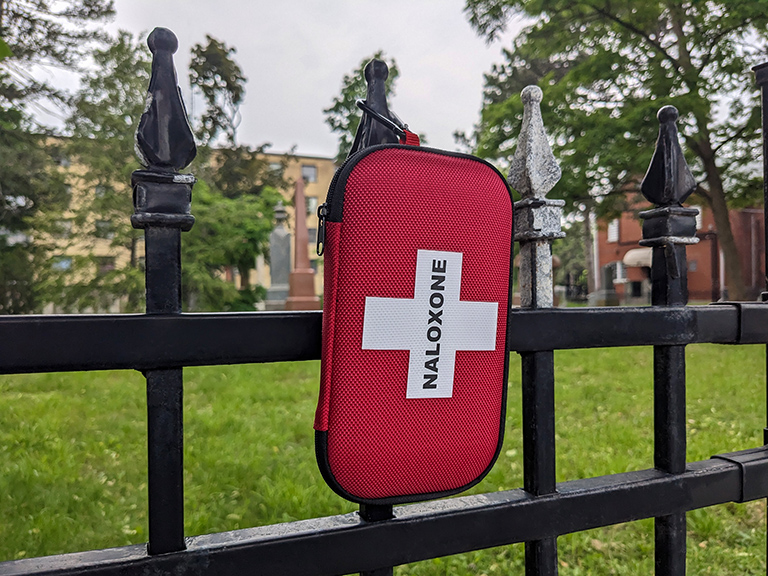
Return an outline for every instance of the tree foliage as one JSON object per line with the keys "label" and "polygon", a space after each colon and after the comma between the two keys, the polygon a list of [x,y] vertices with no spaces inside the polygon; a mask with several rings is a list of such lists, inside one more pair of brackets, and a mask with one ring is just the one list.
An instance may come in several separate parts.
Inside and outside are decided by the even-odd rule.
{"label": "tree foliage", "polygon": [[656,111],[665,104],[675,105],[681,113],[680,125],[690,162],[699,183],[696,193],[711,206],[725,256],[731,296],[745,297],[739,260],[728,217],[728,207],[752,203],[758,190],[752,151],[758,148],[759,108],[750,67],[765,58],[768,18],[765,1],[591,0],[467,0],[465,11],[477,32],[489,39],[496,37],[513,14],[535,19],[515,40],[511,49],[504,51],[504,62],[495,66],[486,77],[483,112],[474,139],[479,154],[490,158],[509,157],[522,111],[519,92],[526,84],[536,83],[544,90],[543,112],[565,175],[551,195],[565,198],[572,209],[615,210],[621,208],[627,191],[636,191],[649,162],[657,132]]}
{"label": "tree foliage", "polygon": [[[283,157],[280,170],[276,170],[264,155],[268,145],[253,147],[237,144],[236,132],[240,119],[239,108],[244,96],[246,79],[234,57],[236,49],[206,35],[206,45],[193,46],[189,78],[194,90],[201,94],[207,105],[200,119],[197,133],[203,145],[194,169],[200,179],[194,190],[194,209],[198,221],[186,236],[183,249],[184,265],[183,290],[187,307],[205,310],[253,310],[254,303],[264,297],[263,287],[250,285],[249,277],[258,256],[267,254],[269,237],[273,224],[273,208],[282,197],[278,191],[288,186],[282,175],[289,157]],[[226,270],[239,272],[239,289],[220,280]],[[219,136],[224,136],[225,144],[220,147],[212,147]]]}
{"label": "tree foliage", "polygon": [[101,35],[88,24],[106,20],[114,15],[113,0],[69,0],[61,1],[39,0],[30,1],[18,0],[1,0],[0,5],[0,35],[14,57],[20,60],[71,67],[76,66],[88,42]]}
{"label": "tree foliage", "polygon": [[[26,109],[26,105],[42,97],[55,95],[56,91],[30,76],[30,67],[35,64],[52,65],[68,68],[76,66],[90,42],[102,36],[90,24],[103,21],[114,13],[112,0],[65,0],[54,2],[43,0],[29,2],[18,0],[0,0],[0,314],[38,312],[42,303],[36,285],[37,273],[51,266],[38,242],[47,231],[39,225],[33,232],[32,225],[40,217],[40,210],[62,211],[68,202],[68,189],[63,172],[57,164],[63,157],[58,144],[46,136]],[[63,105],[60,97],[55,103]]]}
{"label": "tree foliage", "polygon": [[[182,283],[186,309],[234,311],[254,309],[254,304],[264,298],[265,292],[261,286],[251,286],[247,279],[257,256],[268,253],[269,237],[273,227],[273,208],[282,197],[274,187],[264,187],[258,195],[244,194],[230,199],[211,187],[202,179],[195,184],[194,197],[195,226],[185,235],[182,247],[183,269]],[[239,289],[232,283],[224,282],[221,278],[227,266],[236,268],[245,282]]]}
{"label": "tree foliage", "polygon": [[389,75],[386,81],[387,96],[393,96],[396,82],[399,75],[399,70],[394,58],[387,60],[382,50],[378,50],[371,56],[362,60],[356,69],[349,74],[344,75],[340,94],[334,97],[331,106],[323,110],[325,117],[325,122],[331,127],[331,131],[338,134],[339,144],[336,160],[340,164],[348,155],[353,142],[355,134],[361,118],[361,112],[355,104],[358,99],[365,99],[367,88],[364,76],[364,70],[367,63],[373,59],[377,59],[385,61],[389,69]]}
{"label": "tree foliage", "polygon": [[189,80],[193,88],[201,93],[206,104],[206,108],[200,119],[200,126],[197,131],[198,136],[205,145],[214,141],[217,135],[223,134],[228,144],[236,146],[236,131],[241,119],[239,109],[245,93],[245,78],[240,67],[233,58],[237,50],[206,34],[207,45],[197,44],[192,49],[192,59],[189,66]]}
{"label": "tree foliage", "polygon": [[82,76],[80,89],[72,99],[72,113],[66,123],[71,136],[67,139],[65,149],[75,167],[68,174],[73,192],[69,209],[63,214],[51,214],[67,223],[67,234],[54,235],[48,245],[53,254],[67,254],[72,266],[47,271],[40,279],[46,298],[67,310],[107,310],[115,301],[122,300],[124,310],[139,311],[144,291],[143,273],[139,266],[142,231],[131,228],[130,217],[133,210],[130,182],[132,172],[140,167],[133,152],[135,131],[144,106],[146,88],[149,81],[151,62],[147,51],[140,41],[127,32],[122,31],[105,47],[92,52],[95,68]]}
{"label": "tree foliage", "polygon": [[30,72],[30,67],[35,64],[53,66],[69,69],[77,68],[93,43],[103,41],[106,35],[93,24],[105,22],[114,15],[113,0],[33,0],[0,0],[0,53],[8,57],[0,63],[0,106],[18,106],[42,98],[53,97],[58,105],[62,105],[62,96],[48,84],[35,79]]}
{"label": "tree foliage", "polygon": [[38,311],[40,305],[34,283],[35,272],[39,265],[45,265],[45,259],[36,246],[35,241],[44,230],[32,230],[32,224],[41,207],[53,210],[62,210],[68,201],[68,187],[55,159],[58,155],[44,135],[34,134],[28,117],[19,109],[0,106],[0,314],[28,313]]}

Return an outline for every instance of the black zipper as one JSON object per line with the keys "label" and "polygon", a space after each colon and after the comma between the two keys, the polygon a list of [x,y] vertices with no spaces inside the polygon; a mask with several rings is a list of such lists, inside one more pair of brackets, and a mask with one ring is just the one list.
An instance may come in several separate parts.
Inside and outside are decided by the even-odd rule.
{"label": "black zipper", "polygon": [[[334,193],[342,174],[351,163],[356,163],[361,159],[369,154],[382,149],[391,148],[406,148],[426,153],[431,153],[443,156],[464,158],[479,162],[489,167],[498,174],[502,181],[506,184],[508,191],[510,190],[509,185],[506,179],[497,168],[485,160],[471,155],[458,152],[451,152],[437,149],[399,144],[380,144],[360,150],[346,159],[339,167],[333,177],[324,203],[319,206],[317,214],[319,219],[317,239],[317,253],[320,257],[324,253],[325,229],[329,215],[336,217],[337,208],[334,204]],[[343,203],[343,196],[341,202]]]}
{"label": "black zipper", "polygon": [[[322,203],[317,210],[318,221],[317,242],[316,251],[318,256],[322,256],[324,252],[325,236],[325,222],[327,214],[327,203]],[[330,189],[329,194],[330,196]]]}
{"label": "black zipper", "polygon": [[333,193],[335,189],[342,171],[351,160],[358,155],[357,153],[346,158],[336,171],[329,186],[328,192],[326,197],[326,201],[318,207],[317,211],[318,221],[318,228],[316,252],[318,256],[322,256],[324,252],[325,232],[326,220],[333,201]]}

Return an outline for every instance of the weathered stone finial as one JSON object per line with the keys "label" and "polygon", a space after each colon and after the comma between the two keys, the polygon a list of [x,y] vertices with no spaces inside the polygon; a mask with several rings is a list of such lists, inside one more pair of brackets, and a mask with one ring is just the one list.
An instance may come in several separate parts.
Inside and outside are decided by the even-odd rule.
{"label": "weathered stone finial", "polygon": [[178,41],[173,32],[165,28],[155,28],[146,41],[153,55],[152,69],[145,110],[141,117],[136,134],[136,153],[143,165],[149,169],[167,172],[177,171],[188,165],[196,156],[196,148],[178,85],[173,60],[173,53],[178,49]]}
{"label": "weathered stone finial", "polygon": [[537,86],[532,85],[525,88],[521,93],[524,109],[521,131],[518,141],[517,149],[511,163],[508,181],[524,198],[532,198],[543,199],[559,180],[561,176],[561,170],[553,154],[547,138],[541,114],[540,105],[543,98],[543,91]]}
{"label": "weathered stone finial", "polygon": [[560,179],[561,172],[547,139],[540,110],[543,93],[537,86],[528,86],[521,93],[524,109],[523,121],[516,151],[511,162],[509,182],[523,197],[515,206],[514,238],[520,243],[520,288],[521,306],[535,308],[551,307],[554,303],[553,284],[553,262],[551,246],[553,240],[564,237],[561,224],[564,201],[544,198]]}
{"label": "weathered stone finial", "polygon": [[679,116],[678,111],[674,106],[664,106],[659,111],[657,116],[660,124],[658,138],[655,150],[647,172],[641,184],[641,191],[647,200],[658,206],[680,205],[696,189],[696,182],[687,164],[679,142],[676,122]]}

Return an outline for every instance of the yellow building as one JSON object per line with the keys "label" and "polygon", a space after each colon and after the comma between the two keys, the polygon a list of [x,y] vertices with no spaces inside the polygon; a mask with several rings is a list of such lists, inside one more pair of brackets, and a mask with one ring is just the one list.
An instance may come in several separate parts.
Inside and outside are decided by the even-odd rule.
{"label": "yellow building", "polygon": [[[51,268],[54,272],[69,273],[74,281],[93,284],[98,291],[98,279],[116,269],[125,269],[131,260],[137,268],[143,269],[144,255],[144,237],[141,231],[133,230],[129,220],[117,219],[113,216],[131,210],[131,193],[129,183],[120,183],[116,190],[109,191],[102,186],[89,183],[85,177],[85,168],[80,164],[71,162],[68,157],[62,156],[58,161],[61,170],[66,174],[69,193],[68,209],[52,216],[43,211],[37,216],[41,228],[47,231],[35,240],[48,249]],[[125,300],[104,294],[102,298],[94,299],[94,307],[77,307],[76,311],[88,313],[103,312],[117,313],[123,311]],[[123,203],[98,212],[92,212],[88,209],[107,195],[124,199]],[[72,312],[59,302],[48,302],[43,309],[43,313],[50,314]],[[91,263],[77,266],[77,260],[84,260]]]}
{"label": "yellow building", "polygon": [[[83,217],[82,207],[106,192],[86,182],[83,176],[84,168],[67,160],[61,167],[67,174],[70,187],[70,208],[46,229],[54,230],[52,237],[47,238],[46,243],[51,247],[51,266],[54,271],[77,273],[79,280],[85,280],[83,274],[99,276],[126,266],[131,258],[141,269],[144,258],[144,241],[142,231],[132,231],[130,223],[121,212],[131,213],[129,183],[121,183],[119,196],[125,198],[126,204],[120,207],[120,214],[115,221],[100,221],[92,216]],[[323,295],[323,265],[316,253],[316,243],[318,222],[317,207],[324,201],[336,168],[334,159],[317,156],[266,154],[265,158],[273,169],[283,171],[283,177],[292,184],[284,192],[288,218],[285,224],[291,234],[292,244],[291,255],[292,267],[295,252],[293,243],[295,222],[293,205],[294,183],[300,178],[304,178],[309,238],[308,252],[312,268],[316,271],[315,288],[317,296]],[[266,288],[271,287],[269,268],[264,257],[259,257],[250,276],[251,285],[260,284]],[[119,312],[123,310],[125,302],[118,300],[102,301],[97,309],[87,308],[84,312]],[[240,288],[240,279],[234,267],[223,271],[223,277]],[[44,313],[68,312],[59,303],[45,305]],[[93,265],[78,268],[74,265],[82,258],[88,258]],[[195,214],[195,192],[193,188],[191,214]],[[122,246],[115,245],[116,234],[122,241]],[[126,248],[126,240],[132,248]]]}
{"label": "yellow building", "polygon": [[[316,245],[318,225],[317,210],[318,206],[324,202],[332,179],[337,167],[333,158],[314,156],[307,156],[296,155],[290,156],[289,162],[285,168],[284,175],[289,182],[294,183],[300,178],[304,178],[307,213],[307,225],[309,233],[309,244],[308,248],[311,266],[316,271],[315,279],[315,291],[318,296],[322,296],[323,286],[323,258],[317,256]],[[256,268],[252,273],[251,282],[260,284],[266,288],[270,288],[269,266],[264,262],[264,258],[259,257]],[[292,248],[291,252],[292,266],[295,252],[295,246],[293,242],[295,238],[294,229],[295,222],[293,205],[293,185],[286,192],[286,206],[288,214],[287,226],[292,235]],[[281,162],[285,156],[278,154],[267,154],[266,156],[276,169],[281,168]],[[194,191],[193,193],[193,213],[194,211]]]}

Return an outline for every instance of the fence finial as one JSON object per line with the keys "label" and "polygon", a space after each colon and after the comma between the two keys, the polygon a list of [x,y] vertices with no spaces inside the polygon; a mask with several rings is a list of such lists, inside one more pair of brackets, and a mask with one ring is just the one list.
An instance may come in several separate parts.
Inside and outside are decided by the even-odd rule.
{"label": "fence finial", "polygon": [[508,179],[510,184],[514,188],[525,198],[532,198],[543,199],[560,179],[561,171],[548,142],[541,115],[540,104],[543,98],[543,92],[538,86],[533,85],[525,87],[521,93],[524,109],[522,125],[516,152],[512,160]]}
{"label": "fence finial", "polygon": [[696,189],[696,182],[687,164],[679,142],[676,122],[679,116],[678,110],[673,106],[669,105],[661,108],[657,116],[660,124],[657,144],[650,165],[641,185],[641,191],[647,200],[659,206],[680,205]]}
{"label": "fence finial", "polygon": [[136,153],[143,165],[153,170],[168,171],[177,171],[187,166],[196,156],[196,145],[187,118],[186,112],[177,83],[177,79],[172,57],[178,47],[178,41],[173,32],[165,28],[155,28],[146,41],[153,55],[152,69],[145,110],[140,120],[136,135]]}
{"label": "fence finial", "polygon": [[682,207],[681,203],[696,189],[696,182],[688,167],[679,142],[675,123],[679,115],[674,106],[665,106],[657,112],[660,125],[656,147],[647,172],[641,184],[641,193],[658,207],[638,214],[643,221],[641,245],[653,247],[651,278],[653,284],[652,305],[683,305],[687,303],[687,267],[685,245],[699,243],[696,233],[696,217],[699,209]]}
{"label": "fence finial", "polygon": [[551,244],[553,240],[564,236],[561,227],[561,223],[564,201],[544,198],[560,179],[561,171],[548,142],[539,106],[544,95],[538,86],[528,86],[521,93],[524,106],[523,120],[517,148],[511,163],[509,182],[523,197],[515,206],[514,238],[520,243],[520,285],[521,307],[544,308],[553,306],[553,277]]}
{"label": "fence finial", "polygon": [[[367,86],[365,104],[375,112],[399,126],[403,125],[401,120],[388,108],[386,92],[386,81],[389,75],[389,68],[383,60],[373,59],[364,67],[364,75]],[[349,156],[360,150],[374,145],[388,143],[398,143],[399,139],[396,133],[364,112],[357,129],[353,143],[350,149]]]}

